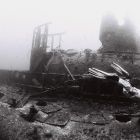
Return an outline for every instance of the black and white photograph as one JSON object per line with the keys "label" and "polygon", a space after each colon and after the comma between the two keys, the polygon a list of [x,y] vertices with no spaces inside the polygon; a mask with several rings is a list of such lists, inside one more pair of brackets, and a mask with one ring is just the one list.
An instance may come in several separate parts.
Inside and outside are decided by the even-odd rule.
{"label": "black and white photograph", "polygon": [[0,0],[0,140],[140,140],[140,0]]}

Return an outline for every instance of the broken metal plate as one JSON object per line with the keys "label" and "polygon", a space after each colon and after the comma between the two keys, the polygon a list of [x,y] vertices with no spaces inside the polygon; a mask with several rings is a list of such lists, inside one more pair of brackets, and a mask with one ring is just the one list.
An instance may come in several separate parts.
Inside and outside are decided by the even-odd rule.
{"label": "broken metal plate", "polygon": [[56,112],[62,109],[62,107],[56,104],[51,103],[53,104],[48,104],[45,106],[41,106],[39,107],[42,112],[47,113],[51,113]]}
{"label": "broken metal plate", "polygon": [[97,124],[106,124],[107,123],[104,117],[103,118],[103,114],[96,114],[92,113],[92,114],[87,115],[84,120],[85,122],[89,122]]}
{"label": "broken metal plate", "polygon": [[74,113],[72,112],[71,116],[71,120],[74,121],[83,121],[84,119],[84,114],[75,112]]}
{"label": "broken metal plate", "polygon": [[48,117],[48,114],[44,113],[40,111],[36,114],[36,121],[38,121],[42,123],[44,123]]}
{"label": "broken metal plate", "polygon": [[70,118],[70,114],[65,110],[61,110],[61,111],[54,113],[49,116],[45,122],[47,124],[58,126],[63,127],[69,122]]}

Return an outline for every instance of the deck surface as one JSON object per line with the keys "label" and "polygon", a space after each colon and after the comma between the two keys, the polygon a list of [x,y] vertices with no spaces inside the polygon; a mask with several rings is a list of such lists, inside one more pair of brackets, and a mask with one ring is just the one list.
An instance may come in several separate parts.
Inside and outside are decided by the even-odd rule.
{"label": "deck surface", "polygon": [[[113,114],[117,112],[139,113],[140,106],[135,103],[131,103],[112,101],[103,101],[105,100],[96,101],[91,99],[75,98],[74,97],[68,98],[52,96],[42,99],[44,105],[38,105],[39,101],[35,100],[31,100],[26,104],[35,104],[38,109],[43,113],[46,114],[46,118],[43,119],[39,117],[32,124],[40,126],[44,128],[44,131],[48,131],[52,133],[53,139],[68,140],[91,140],[95,139],[100,140],[112,140],[129,139],[131,140],[140,139],[140,125],[139,118],[133,118],[129,121],[125,122],[121,122],[117,120]],[[9,103],[9,98],[13,98],[18,99],[25,92],[21,88],[4,85],[0,85],[0,92],[5,94],[0,100],[2,102]],[[4,114],[7,112],[2,109],[0,114]],[[17,113],[16,109],[13,113]],[[30,123],[29,121],[25,123]]]}

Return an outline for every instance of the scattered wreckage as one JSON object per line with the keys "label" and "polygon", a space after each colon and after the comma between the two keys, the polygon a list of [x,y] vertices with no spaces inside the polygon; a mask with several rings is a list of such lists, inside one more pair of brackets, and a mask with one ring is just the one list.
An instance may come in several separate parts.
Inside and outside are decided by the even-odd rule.
{"label": "scattered wreckage", "polygon": [[[114,94],[114,96],[118,94],[119,95],[125,95],[123,96],[134,100],[140,100],[140,89],[137,88],[132,86],[130,82],[130,77],[129,73],[120,66],[117,64],[113,62],[111,65],[111,66],[117,73],[108,73],[95,68],[89,68],[89,75],[97,79],[101,79],[98,81],[103,81],[100,83],[107,83],[107,87],[106,85],[104,85],[99,88],[103,88],[103,89],[106,93],[106,89],[112,91],[108,91],[113,94]],[[121,77],[117,74],[118,73],[121,74]]]}
{"label": "scattered wreckage", "polygon": [[[83,74],[75,75],[75,68],[78,72],[78,70],[80,66],[70,65],[68,65],[65,59],[65,55],[68,53],[72,54],[77,54],[77,52],[71,51],[66,52],[61,50],[61,35],[63,34],[49,34],[48,31],[48,26],[47,24],[43,24],[43,25],[36,27],[34,31],[32,45],[30,69],[30,73],[24,73],[24,75],[19,73],[18,77],[22,77],[24,86],[24,82],[29,88],[28,80],[30,84],[38,86],[42,86],[45,90],[39,94],[36,95],[38,95],[44,96],[46,92],[47,93],[51,92],[52,94],[60,89],[64,92],[64,91],[68,92],[69,89],[71,95],[73,91],[72,89],[77,92],[81,95],[83,93],[87,95],[90,94],[94,96],[97,95],[104,95],[104,97],[107,95],[117,97],[121,96],[128,99],[133,99],[135,100],[140,99],[140,90],[136,88],[131,85],[129,73],[117,64],[112,62],[111,67],[118,73],[108,73],[95,68],[91,68],[90,69],[91,65],[82,64],[86,66],[84,73],[88,70],[89,72],[88,74]],[[59,41],[57,49],[54,49],[54,37],[58,36],[59,37]],[[51,51],[49,52],[48,50],[49,46],[47,41],[50,37],[52,41],[51,47]],[[17,82],[21,82],[20,80],[18,81],[17,79]],[[74,67],[74,70],[71,69]],[[86,63],[88,63],[87,60]]]}
{"label": "scattered wreckage", "polygon": [[120,99],[124,99],[127,101],[139,101],[140,99],[140,89],[136,88],[137,87],[132,86],[131,82],[131,78],[128,72],[122,68],[122,67],[117,64],[113,62],[111,65],[111,67],[118,73],[110,73],[100,70],[96,68],[89,68],[88,73],[86,74],[81,75],[77,77],[74,75],[69,71],[71,79],[67,79],[65,80],[59,85],[54,86],[50,87],[43,91],[33,95],[31,95],[31,98],[37,98],[37,97],[41,98],[41,96],[44,97],[50,94],[52,95],[54,94],[55,96],[57,92],[59,94],[62,92],[67,95],[82,96],[89,97],[90,95],[93,99],[98,97],[103,99],[107,97],[107,99],[109,98]]}
{"label": "scattered wreckage", "polygon": [[[120,97],[132,100],[140,100],[140,90],[134,87],[131,83],[131,78],[128,72],[121,67],[117,64],[113,62],[110,66],[118,73],[108,73],[93,67],[91,65],[87,65],[87,58],[85,63],[82,64],[84,71],[81,75],[79,72],[80,67],[75,61],[75,65],[68,65],[65,59],[65,55],[69,54],[70,56],[76,54],[77,56],[77,52],[70,50],[68,52],[60,49],[61,45],[61,34],[48,34],[48,25],[44,23],[43,25],[36,27],[34,31],[32,45],[30,64],[30,70],[25,72],[21,71],[0,71],[1,82],[5,81],[10,83],[14,83],[18,86],[23,87],[30,91],[30,89],[35,91],[35,93],[30,92],[26,98],[23,97],[24,103],[31,98],[42,98],[49,94],[54,95],[62,93],[69,95],[73,94],[74,96],[78,95],[79,97],[83,95],[90,95],[94,98],[99,97],[114,97],[115,99]],[[59,37],[58,49],[54,49],[54,39],[54,35]],[[48,51],[49,47],[47,39],[51,36],[52,42],[51,51]],[[87,50],[88,54],[89,55],[90,50]],[[75,71],[76,71],[80,74],[75,74]],[[75,69],[74,71],[71,68]]]}
{"label": "scattered wreckage", "polygon": [[[131,101],[140,101],[140,89],[134,87],[131,82],[131,78],[130,74],[119,65],[113,62],[111,66],[117,73],[109,73],[93,67],[88,66],[88,72],[82,74],[76,75],[72,72],[67,64],[63,58],[62,54],[66,54],[65,53],[71,57],[74,54],[78,53],[71,50],[64,53],[59,50],[54,50],[54,49],[50,52],[46,52],[47,45],[46,43],[47,41],[45,37],[47,36],[47,26],[45,26],[45,30],[44,34],[41,34],[41,26],[36,28],[34,33],[32,53],[31,56],[31,62],[30,71],[26,72],[12,71],[0,71],[0,77],[1,77],[0,81],[12,84],[14,83],[17,86],[23,87],[25,89],[25,94],[20,94],[19,98],[13,99],[13,95],[7,103],[11,106],[6,107],[5,110],[13,110],[16,108],[15,116],[20,116],[17,120],[25,122],[31,122],[31,124],[36,121],[45,124],[49,125],[56,126],[63,128],[70,122],[91,124],[98,125],[104,125],[109,124],[114,117],[117,120],[124,122],[128,122],[133,117],[139,118],[140,114],[124,112],[115,112],[108,114],[104,112],[97,113],[96,110],[93,106],[99,106],[95,103],[92,107],[87,106],[93,111],[85,115],[85,111],[83,114],[75,111],[71,112],[72,108],[70,106],[66,108],[52,102],[48,102],[45,100],[49,100],[49,97],[54,97],[58,100],[63,97],[68,98],[69,96],[76,97],[84,97],[84,101],[87,98],[92,100],[92,104],[94,99],[108,99],[113,98],[118,101],[118,100],[122,99],[128,102]],[[39,135],[38,131],[35,127],[32,131],[35,135]],[[52,139],[52,133],[42,134]],[[80,102],[78,107],[81,106],[84,111],[83,107]],[[13,122],[17,123],[13,118]],[[56,98],[59,96],[61,98]],[[63,105],[65,103],[62,101]],[[4,106],[3,104],[0,106]],[[73,107],[76,108],[76,106]]]}
{"label": "scattered wreckage", "polygon": [[[80,94],[77,95],[82,96],[82,92],[83,93],[87,96],[89,92],[93,99],[98,93],[98,97],[100,96],[105,97],[108,93],[108,97],[111,96],[115,97],[115,99],[121,97],[139,102],[140,98],[140,91],[139,89],[132,86],[130,82],[130,77],[129,73],[120,66],[117,64],[113,62],[110,66],[118,73],[108,73],[104,71],[102,71],[96,68],[89,68],[88,74],[83,74],[80,78],[67,81],[64,81],[64,85],[61,85],[63,86],[58,88],[58,87],[51,89],[49,89],[35,95],[31,95],[32,99],[35,97],[40,97],[42,94],[44,98],[49,93],[51,93],[53,97],[53,95],[56,91],[57,90],[61,89],[61,91],[66,91],[68,88],[74,92],[73,96],[74,95],[76,95],[75,93],[77,90]],[[32,105],[28,107],[28,111],[27,113],[23,113],[24,108],[19,109],[21,112],[21,117],[28,121],[34,121],[35,118],[39,121],[44,122],[48,117],[49,116],[44,113],[49,113],[49,109],[48,108],[45,109],[46,105],[42,100],[37,103],[37,105],[41,106],[45,106],[43,107],[45,110],[42,112],[46,111],[48,112],[43,113],[39,111],[38,111],[34,105]],[[87,123],[98,125],[104,125],[109,123],[108,121],[106,122],[89,122],[70,119],[70,116],[69,119],[63,118],[62,122],[58,120],[55,122],[52,121],[52,119],[45,122],[49,124],[58,126],[65,126],[70,120],[74,122]],[[117,120],[121,122],[127,122],[131,120],[131,118],[135,118],[133,117],[139,118],[140,114],[129,113],[123,112],[119,112],[117,113],[113,113],[112,116]],[[68,118],[69,114],[69,113],[61,111],[63,109],[57,106],[55,106],[55,110],[59,112],[60,116],[65,113]],[[68,94],[70,94],[69,91]]]}

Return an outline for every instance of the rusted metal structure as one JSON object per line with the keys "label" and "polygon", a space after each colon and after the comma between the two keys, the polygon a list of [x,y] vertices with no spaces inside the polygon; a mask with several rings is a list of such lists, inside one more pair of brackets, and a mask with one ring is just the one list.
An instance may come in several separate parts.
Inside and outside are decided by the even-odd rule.
{"label": "rusted metal structure", "polygon": [[[61,46],[61,33],[59,34],[51,34],[51,36],[48,32],[48,24],[43,24],[43,25],[36,27],[34,31],[33,38],[31,54],[30,65],[30,71],[21,72],[17,71],[12,71],[8,72],[8,76],[5,72],[6,78],[7,76],[6,81],[11,81],[17,85],[25,87],[29,89],[43,90],[43,92],[40,92],[35,95],[36,97],[41,95],[43,97],[46,93],[53,92],[53,93],[60,90],[67,93],[73,91],[73,93],[77,92],[80,96],[83,95],[101,96],[104,97],[107,95],[109,97],[111,96],[116,98],[116,94],[117,95],[123,94],[122,85],[118,84],[118,81],[114,81],[114,79],[112,80],[113,79],[103,78],[106,76],[100,76],[100,70],[97,70],[96,72],[92,69],[89,70],[89,75],[87,69],[87,75],[83,74],[79,75],[75,75],[72,73],[63,59],[60,48]],[[60,36],[59,45],[58,44],[58,49],[54,49],[53,46],[54,36],[57,36],[56,35]],[[48,38],[51,37],[52,39],[51,47],[51,51],[49,51]],[[88,69],[91,67],[87,65]],[[118,64],[117,67],[121,67]],[[5,74],[2,72],[3,73],[1,77]],[[4,75],[4,79],[5,81],[5,77]],[[3,81],[2,77],[1,80]],[[94,72],[94,77],[93,75]],[[112,76],[107,76],[110,77]]]}
{"label": "rusted metal structure", "polygon": [[[65,63],[63,59],[60,51],[61,45],[61,40],[62,36],[64,33],[49,34],[48,31],[48,24],[44,24],[40,26],[39,26],[34,29],[33,37],[31,54],[30,63],[30,73],[33,75],[39,75],[39,79],[38,77],[34,77],[34,83],[40,83],[43,87],[51,85],[51,86],[54,85],[62,84],[67,78],[68,81],[69,77],[74,80],[75,79],[74,77]],[[54,44],[54,37],[58,35],[59,39],[58,45],[56,49],[53,48]],[[51,44],[49,47],[48,42],[48,38],[51,38]]]}

